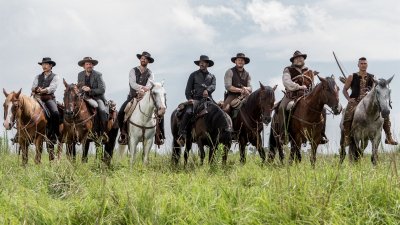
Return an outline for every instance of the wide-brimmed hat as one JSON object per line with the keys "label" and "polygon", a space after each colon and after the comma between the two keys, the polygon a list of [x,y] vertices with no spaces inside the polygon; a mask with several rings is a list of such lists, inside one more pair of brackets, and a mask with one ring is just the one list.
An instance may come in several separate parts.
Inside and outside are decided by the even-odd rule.
{"label": "wide-brimmed hat", "polygon": [[200,61],[204,61],[208,63],[208,67],[212,67],[214,64],[214,62],[213,61],[209,59],[209,57],[205,55],[201,55],[199,58],[199,60],[193,62],[197,65],[199,65]]}
{"label": "wide-brimmed hat", "polygon": [[138,54],[136,55],[139,60],[142,56],[144,56],[148,59],[149,63],[153,63],[154,61],[154,60],[151,56],[151,54],[145,51],[141,54]]}
{"label": "wide-brimmed hat", "polygon": [[237,54],[236,56],[231,58],[231,60],[234,64],[236,62],[234,61],[238,58],[243,58],[245,62],[245,64],[248,64],[250,61],[251,60],[247,57],[246,57],[244,53],[237,53]]}
{"label": "wide-brimmed hat", "polygon": [[44,57],[42,60],[42,62],[38,62],[39,65],[42,65],[44,63],[48,63],[52,65],[52,67],[56,66],[56,62],[52,61],[50,57]]}
{"label": "wide-brimmed hat", "polygon": [[290,60],[293,64],[294,58],[302,56],[305,60],[307,58],[307,54],[302,54],[300,51],[296,50],[293,54],[293,55],[290,59]]}
{"label": "wide-brimmed hat", "polygon": [[93,59],[90,57],[84,57],[83,59],[78,62],[78,65],[82,67],[83,67],[83,66],[86,62],[90,62],[94,65],[92,66],[96,66],[98,63],[98,61]]}

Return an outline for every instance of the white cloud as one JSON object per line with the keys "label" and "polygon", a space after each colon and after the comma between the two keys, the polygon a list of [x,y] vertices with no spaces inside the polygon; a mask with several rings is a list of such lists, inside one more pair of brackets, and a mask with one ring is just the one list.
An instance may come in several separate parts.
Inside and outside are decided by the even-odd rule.
{"label": "white cloud", "polygon": [[231,17],[237,21],[241,20],[241,17],[234,9],[226,7],[221,5],[213,7],[209,6],[201,5],[197,7],[197,10],[201,16],[214,17],[222,17],[227,16]]}
{"label": "white cloud", "polygon": [[281,3],[277,1],[270,1],[266,2],[259,0],[254,0],[247,5],[247,11],[251,16],[255,23],[259,25],[263,31],[271,31],[277,30],[275,31],[289,30],[297,24],[296,19],[296,8],[293,6],[286,6]]}
{"label": "white cloud", "polygon": [[397,42],[400,38],[400,18],[395,15],[400,15],[400,7],[392,7],[399,4],[394,1],[385,4],[375,1],[368,2],[362,1],[351,2],[339,0],[328,0],[305,4],[285,4],[275,1],[252,0],[247,6],[248,11],[254,23],[258,25],[262,32],[258,32],[255,28],[249,35],[243,37],[240,42],[244,47],[264,49],[273,58],[287,57],[289,53],[296,49],[303,49],[319,60],[331,60],[331,49],[341,52],[342,60],[352,60],[363,54],[374,60],[400,59],[400,46]]}

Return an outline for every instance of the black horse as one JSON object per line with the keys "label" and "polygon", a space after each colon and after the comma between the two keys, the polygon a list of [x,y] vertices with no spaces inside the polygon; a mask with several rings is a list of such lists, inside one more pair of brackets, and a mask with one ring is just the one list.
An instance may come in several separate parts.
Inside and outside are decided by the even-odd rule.
{"label": "black horse", "polygon": [[[204,146],[209,146],[209,163],[211,164],[214,159],[214,154],[219,144],[223,144],[224,148],[223,157],[222,155],[223,164],[226,164],[227,159],[227,155],[231,145],[232,135],[231,137],[232,125],[230,117],[216,104],[211,101],[201,101],[195,108],[194,120],[191,131],[189,130],[186,132],[189,134],[185,144],[184,165],[186,166],[190,150],[193,142],[197,143],[200,152],[201,164],[203,164],[205,156]],[[177,141],[179,134],[178,134],[180,122],[180,118],[178,110],[174,110],[171,116],[171,129],[173,137],[172,156],[172,164],[177,165],[179,161],[181,153],[181,147]]]}

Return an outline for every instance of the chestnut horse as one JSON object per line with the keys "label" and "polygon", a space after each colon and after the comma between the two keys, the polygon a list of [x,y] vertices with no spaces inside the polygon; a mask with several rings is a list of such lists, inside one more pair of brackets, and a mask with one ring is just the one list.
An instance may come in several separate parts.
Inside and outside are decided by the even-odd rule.
{"label": "chestnut horse", "polygon": [[[314,166],[316,161],[316,150],[322,138],[322,132],[324,129],[325,123],[325,119],[323,115],[324,111],[324,104],[328,105],[333,111],[334,115],[338,115],[341,111],[342,107],[339,102],[339,89],[333,76],[331,77],[322,78],[318,76],[319,80],[321,81],[310,93],[299,99],[294,109],[292,109],[289,116],[290,120],[288,124],[287,134],[289,136],[291,147],[289,162],[295,160],[301,162],[301,157],[300,148],[302,143],[307,143],[308,140],[311,145],[311,158],[310,156],[311,165]],[[275,129],[275,121],[277,121],[278,114],[275,111],[271,128],[269,142],[269,162],[273,161],[276,153],[276,149],[278,150],[281,162],[283,162],[284,155],[283,152],[283,145],[288,143],[281,143],[286,140],[281,140],[282,134],[277,133],[279,129]]]}
{"label": "chestnut horse", "polygon": [[266,157],[261,137],[261,132],[263,129],[263,124],[268,125],[271,121],[271,115],[273,108],[275,100],[275,91],[277,87],[276,84],[273,88],[269,86],[264,86],[260,81],[260,88],[255,91],[249,95],[240,108],[238,114],[236,118],[232,118],[233,127],[235,134],[233,137],[233,140],[237,140],[239,144],[240,152],[240,162],[244,164],[246,160],[246,156],[245,147],[249,142],[256,147],[263,162],[265,161]]}
{"label": "chestnut horse", "polygon": [[[25,167],[28,161],[28,148],[30,144],[34,144],[36,147],[35,163],[37,164],[41,163],[41,156],[43,147],[43,143],[46,139],[46,128],[47,122],[45,114],[40,105],[35,98],[21,94],[21,89],[17,92],[7,93],[5,89],[2,90],[6,98],[3,105],[4,109],[4,127],[9,130],[17,123],[18,140],[22,154],[22,163]],[[50,143],[51,147],[48,147],[49,151],[49,159],[50,161],[54,159],[54,145]],[[62,152],[60,147],[58,150],[58,156]]]}
{"label": "chestnut horse", "polygon": [[[64,95],[64,102],[65,110],[63,123],[64,127],[62,142],[66,143],[67,149],[66,153],[68,159],[76,160],[76,144],[82,144],[82,162],[88,162],[88,153],[90,142],[95,141],[96,148],[103,144],[96,141],[94,128],[93,130],[96,113],[91,110],[84,98],[84,94],[80,92],[79,86],[75,84],[68,84],[64,79],[64,84],[66,88]],[[110,115],[108,124],[106,131],[109,138],[108,142],[105,143],[105,152],[102,156],[102,160],[108,165],[110,165],[118,132],[118,127],[116,119],[116,111],[114,111]]]}

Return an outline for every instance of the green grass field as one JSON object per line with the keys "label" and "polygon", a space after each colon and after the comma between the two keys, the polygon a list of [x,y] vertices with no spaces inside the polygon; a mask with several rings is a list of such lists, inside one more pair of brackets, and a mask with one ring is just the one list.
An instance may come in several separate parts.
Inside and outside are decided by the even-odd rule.
{"label": "green grass field", "polygon": [[347,162],[339,168],[337,164],[338,160],[335,156],[318,156],[316,169],[312,169],[307,156],[301,164],[291,166],[261,165],[258,155],[249,155],[246,165],[240,165],[237,155],[229,155],[228,166],[222,167],[220,163],[214,166],[199,166],[196,154],[191,154],[190,162],[186,169],[181,165],[178,169],[170,168],[170,155],[152,155],[148,167],[138,163],[131,167],[128,163],[128,158],[116,156],[113,160],[113,168],[107,169],[91,155],[88,164],[77,163],[73,165],[64,159],[59,163],[49,163],[45,153],[42,165],[34,165],[31,153],[28,166],[24,168],[20,166],[20,160],[15,154],[11,154],[3,147],[0,153],[0,224],[400,224],[400,167],[399,152],[381,154],[378,167],[372,167],[369,157],[364,157],[360,163],[352,165]]}

